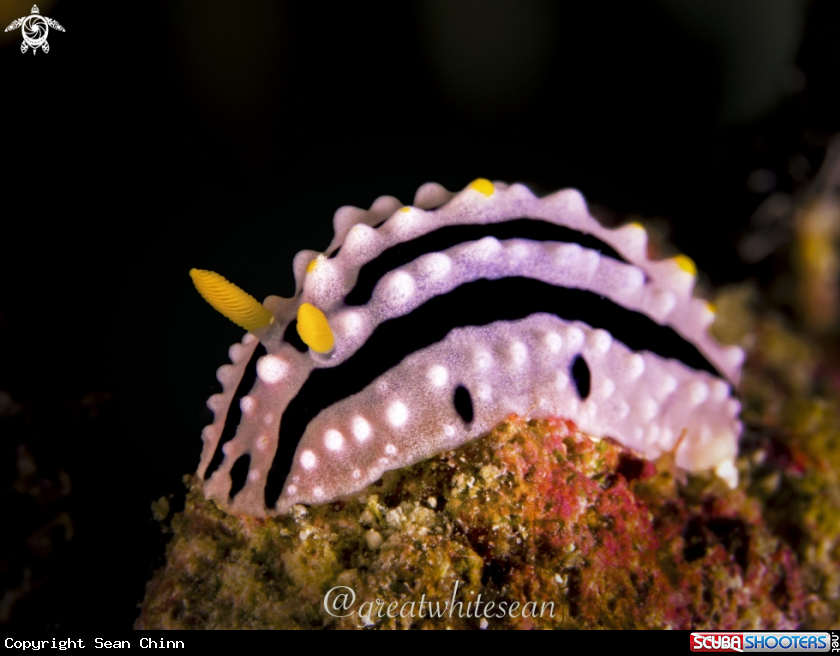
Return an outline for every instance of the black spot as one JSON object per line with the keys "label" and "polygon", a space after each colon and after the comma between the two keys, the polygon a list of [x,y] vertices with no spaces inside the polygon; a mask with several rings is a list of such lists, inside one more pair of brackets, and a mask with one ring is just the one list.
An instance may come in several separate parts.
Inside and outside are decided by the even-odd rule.
{"label": "black spot", "polygon": [[749,552],[749,533],[746,525],[741,519],[695,517],[690,520],[683,533],[685,545],[684,550],[684,556],[687,562],[691,562],[705,556],[708,550],[708,546],[718,540],[744,572],[747,568]]}
{"label": "black spot", "polygon": [[491,586],[497,590],[502,590],[508,579],[511,570],[513,566],[512,562],[499,559],[491,559],[484,563],[481,579],[482,585],[487,586]]}
{"label": "black spot", "polygon": [[[608,330],[614,339],[634,351],[649,351],[665,358],[677,359],[689,367],[719,375],[715,368],[695,346],[666,325],[659,324],[645,314],[633,311],[588,290],[559,287],[537,280],[521,277],[511,277],[495,280],[484,279],[464,284],[450,292],[430,299],[412,312],[381,323],[365,343],[349,358],[335,367],[315,369],[287,407],[281,420],[278,446],[266,483],[266,507],[274,507],[289,472],[298,443],[308,424],[321,410],[366,388],[376,378],[396,366],[408,355],[441,341],[454,328],[465,326],[484,326],[499,320],[518,320],[539,312],[551,313],[568,322],[580,321],[592,327]],[[582,384],[578,383],[581,395],[584,399]]]}
{"label": "black spot", "polygon": [[585,360],[581,355],[577,355],[572,363],[571,372],[578,394],[581,400],[585,400],[589,396],[591,388],[591,372]]}
{"label": "black spot", "polygon": [[464,385],[459,385],[455,390],[453,402],[456,410],[464,422],[468,424],[473,421],[474,413],[471,397],[468,389]]}
{"label": "black spot", "polygon": [[257,374],[256,367],[258,359],[267,353],[263,344],[259,343],[256,348],[244,371],[239,384],[228,408],[222,433],[212,459],[205,472],[204,478],[208,480],[225,458],[222,449],[223,445],[234,438],[241,418],[240,400],[251,390],[256,380]]}
{"label": "black spot", "polygon": [[741,519],[719,518],[710,519],[707,526],[733,557],[744,572],[747,568],[749,549],[749,533],[746,525]]}
{"label": "black spot", "polygon": [[616,472],[618,474],[624,477],[628,482],[636,480],[640,478],[644,470],[645,462],[637,458],[623,454],[620,457]]}
{"label": "black spot", "polygon": [[410,498],[411,492],[405,489],[405,485],[401,482],[399,485],[382,497],[382,501],[385,507],[392,509],[397,507],[404,501]]}
{"label": "black spot", "polygon": [[231,469],[230,474],[232,483],[228,499],[232,500],[244,486],[246,481],[250,466],[250,454],[242,454],[236,461]]}
{"label": "black spot", "polygon": [[609,245],[594,236],[546,221],[526,218],[521,218],[492,224],[473,224],[446,226],[412,240],[394,245],[360,268],[356,284],[344,300],[349,305],[365,305],[370,299],[374,288],[379,280],[387,273],[414,260],[427,253],[439,252],[460,244],[490,236],[500,240],[518,238],[541,242],[552,241],[578,244],[585,248],[595,250],[606,256],[626,263],[625,259]]}
{"label": "black spot", "polygon": [[782,570],[782,577],[771,591],[770,596],[776,606],[784,610],[788,609],[791,598],[787,583],[786,573]]}
{"label": "black spot", "polygon": [[569,615],[574,618],[578,616],[581,612],[580,605],[583,587],[581,571],[577,568],[567,570],[567,590],[566,599],[568,603]]}
{"label": "black spot", "polygon": [[290,323],[284,333],[283,339],[301,353],[304,353],[308,351],[308,347],[302,340],[297,330],[297,320],[293,319]]}
{"label": "black spot", "polygon": [[692,562],[705,556],[707,548],[707,540],[701,519],[696,517],[690,520],[683,532],[684,543],[683,554],[686,562]]}

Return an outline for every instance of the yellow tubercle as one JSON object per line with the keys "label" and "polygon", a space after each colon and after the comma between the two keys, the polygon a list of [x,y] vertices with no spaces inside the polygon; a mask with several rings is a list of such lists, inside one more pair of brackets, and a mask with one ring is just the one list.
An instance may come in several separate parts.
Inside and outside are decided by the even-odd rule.
{"label": "yellow tubercle", "polygon": [[405,206],[399,209],[400,212],[404,212],[405,213],[410,211],[411,209],[411,207],[409,206]]}
{"label": "yellow tubercle", "polygon": [[189,273],[196,288],[203,298],[214,308],[237,325],[249,331],[253,331],[266,326],[273,322],[273,317],[270,311],[254,298],[219,274],[211,271],[192,268]]}
{"label": "yellow tubercle", "polygon": [[319,257],[313,258],[308,264],[306,268],[306,273],[312,273],[315,269],[320,258],[320,255]]}
{"label": "yellow tubercle", "polygon": [[309,303],[302,303],[298,309],[297,318],[297,330],[302,341],[314,351],[320,353],[328,353],[334,348],[334,337],[326,317],[322,311]]}
{"label": "yellow tubercle", "polygon": [[486,179],[479,178],[470,183],[469,188],[477,191],[487,197],[491,196],[495,190],[493,183]]}
{"label": "yellow tubercle", "polygon": [[679,268],[693,276],[696,276],[697,272],[696,266],[692,259],[685,255],[679,255],[673,258],[675,263],[677,264]]}
{"label": "yellow tubercle", "polygon": [[644,225],[639,222],[635,221],[628,224],[629,226],[640,229],[644,231],[645,230]]}
{"label": "yellow tubercle", "polygon": [[717,305],[711,302],[707,301],[706,304],[707,309],[713,314],[716,315],[718,311]]}

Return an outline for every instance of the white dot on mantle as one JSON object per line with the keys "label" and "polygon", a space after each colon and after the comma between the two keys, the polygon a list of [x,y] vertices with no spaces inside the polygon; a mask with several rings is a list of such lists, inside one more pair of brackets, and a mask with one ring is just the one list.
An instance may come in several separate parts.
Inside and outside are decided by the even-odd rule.
{"label": "white dot on mantle", "polygon": [[332,429],[328,429],[324,435],[324,443],[327,448],[332,451],[339,451],[343,448],[344,442],[343,435],[338,430]]}
{"label": "white dot on mantle", "polygon": [[372,429],[369,423],[361,416],[355,416],[352,421],[352,432],[357,441],[363,442],[369,438],[372,432]]}
{"label": "white dot on mantle", "polygon": [[388,407],[387,414],[388,421],[395,427],[402,427],[407,422],[408,416],[408,410],[404,403],[400,401],[395,401]]}
{"label": "white dot on mantle", "polygon": [[314,453],[310,450],[304,450],[301,454],[300,458],[300,462],[301,466],[305,469],[310,470],[314,468],[317,462],[317,458]]}

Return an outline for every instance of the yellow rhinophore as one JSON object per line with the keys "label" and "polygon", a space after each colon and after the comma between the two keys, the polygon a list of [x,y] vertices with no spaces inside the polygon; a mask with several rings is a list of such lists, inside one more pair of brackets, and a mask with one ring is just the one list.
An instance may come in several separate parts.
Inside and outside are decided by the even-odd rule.
{"label": "yellow rhinophore", "polygon": [[189,273],[197,290],[206,301],[218,311],[237,325],[249,331],[253,331],[268,325],[273,321],[272,313],[254,298],[219,274],[211,271],[192,268]]}
{"label": "yellow rhinophore", "polygon": [[697,276],[697,269],[695,264],[692,259],[685,255],[678,255],[673,258],[680,269],[688,273],[693,276]]}
{"label": "yellow rhinophore", "polygon": [[309,303],[302,303],[298,309],[297,318],[297,330],[301,340],[314,351],[321,353],[328,353],[334,348],[334,337],[326,317],[322,311]]}
{"label": "yellow rhinophore", "polygon": [[470,188],[488,197],[492,195],[495,190],[493,184],[489,180],[485,179],[479,178],[470,183],[469,188]]}

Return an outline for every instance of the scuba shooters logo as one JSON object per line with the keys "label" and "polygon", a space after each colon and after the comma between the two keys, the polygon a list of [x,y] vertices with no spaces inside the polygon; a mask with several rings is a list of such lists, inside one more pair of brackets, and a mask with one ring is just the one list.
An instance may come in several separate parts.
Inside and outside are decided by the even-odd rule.
{"label": "scuba shooters logo", "polygon": [[691,651],[710,652],[743,652],[743,635],[739,633],[691,633]]}
{"label": "scuba shooters logo", "polygon": [[836,631],[830,632],[793,631],[779,632],[706,632],[692,632],[690,636],[690,648],[692,652],[799,652],[821,652],[840,651],[837,645],[838,639]]}
{"label": "scuba shooters logo", "polygon": [[34,55],[39,47],[47,54],[50,48],[47,38],[50,27],[61,32],[65,32],[65,30],[57,21],[40,15],[37,5],[33,5],[30,15],[15,20],[5,29],[5,33],[21,27],[24,42],[21,45],[21,52],[24,53],[31,47]]}

